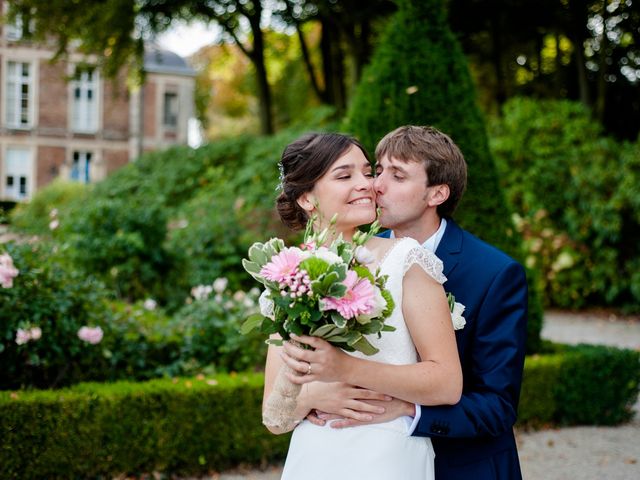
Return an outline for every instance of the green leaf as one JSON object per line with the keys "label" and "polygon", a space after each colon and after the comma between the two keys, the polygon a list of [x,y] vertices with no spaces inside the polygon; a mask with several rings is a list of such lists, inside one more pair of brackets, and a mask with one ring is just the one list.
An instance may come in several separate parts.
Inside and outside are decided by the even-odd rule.
{"label": "green leaf", "polygon": [[344,284],[340,283],[336,283],[332,285],[331,286],[327,293],[327,295],[335,298],[340,298],[344,297],[347,291],[347,287]]}
{"label": "green leaf", "polygon": [[263,250],[264,245],[260,243],[254,243],[249,249],[248,255],[250,260],[256,263],[261,267],[268,263],[269,259]]}
{"label": "green leaf", "polygon": [[363,335],[359,340],[352,345],[354,349],[361,352],[366,355],[372,355],[380,351],[372,345]]}
{"label": "green leaf", "polygon": [[329,269],[329,263],[319,258],[311,257],[304,260],[300,263],[300,269],[308,272],[310,279],[314,280],[319,278],[322,274],[326,273]]}
{"label": "green leaf", "polygon": [[266,319],[263,315],[259,314],[253,314],[247,318],[240,328],[240,333],[244,335],[249,333],[262,324],[262,322]]}
{"label": "green leaf", "polygon": [[354,265],[352,268],[357,274],[359,278],[366,278],[370,281],[372,285],[375,285],[375,279],[373,275],[369,269],[367,267],[359,265]]}
{"label": "green leaf", "polygon": [[331,317],[331,318],[333,322],[337,327],[342,328],[346,327],[347,324],[347,320],[338,313],[336,313],[332,312]]}
{"label": "green leaf", "polygon": [[310,335],[319,337],[321,338],[325,338],[325,334],[326,335],[330,334],[336,327],[332,324],[325,324],[315,329],[310,331]]}
{"label": "green leaf", "polygon": [[243,267],[248,273],[253,274],[257,274],[260,272],[261,268],[256,262],[253,262],[243,258],[242,263]]}

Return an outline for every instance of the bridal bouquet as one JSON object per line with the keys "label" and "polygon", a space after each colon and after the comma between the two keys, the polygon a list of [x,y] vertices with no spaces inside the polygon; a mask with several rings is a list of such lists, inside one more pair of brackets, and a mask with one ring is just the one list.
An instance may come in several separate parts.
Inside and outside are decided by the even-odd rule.
{"label": "bridal bouquet", "polygon": [[[290,338],[290,334],[317,336],[342,349],[372,355],[378,351],[365,336],[395,329],[384,322],[392,313],[394,305],[391,295],[385,288],[386,276],[371,272],[365,265],[376,260],[363,244],[378,231],[379,225],[375,222],[367,233],[357,231],[351,244],[339,236],[329,244],[325,245],[335,222],[335,216],[329,227],[320,232],[313,232],[313,217],[308,223],[301,247],[286,247],[282,239],[274,238],[265,243],[255,243],[249,248],[248,259],[243,259],[243,268],[265,287],[260,300],[261,313],[248,317],[240,332],[247,333],[257,328],[266,335],[278,333],[281,339],[269,339],[267,343],[278,344]],[[285,373],[289,367],[285,366],[278,374],[271,397],[267,401],[263,415],[263,424],[285,428],[291,426],[300,386],[295,385],[286,378]]]}

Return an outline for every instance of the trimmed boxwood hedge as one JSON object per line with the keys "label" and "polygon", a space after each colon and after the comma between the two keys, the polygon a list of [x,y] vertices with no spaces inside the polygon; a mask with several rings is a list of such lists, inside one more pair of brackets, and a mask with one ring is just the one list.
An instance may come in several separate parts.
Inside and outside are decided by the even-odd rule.
{"label": "trimmed boxwood hedge", "polygon": [[551,344],[549,354],[526,357],[522,390],[518,414],[518,421],[521,426],[540,426],[546,424],[569,425],[573,424],[612,425],[629,420],[633,415],[632,406],[637,399],[640,382],[640,352],[631,350],[600,346],[588,345],[569,346],[556,344]]}
{"label": "trimmed boxwood hedge", "polygon": [[162,471],[189,474],[223,470],[241,464],[265,464],[284,457],[288,443],[288,436],[273,436],[261,425],[260,417],[263,378],[261,374],[220,375],[212,379],[165,379],[139,383],[121,382],[110,384],[84,383],[65,390],[0,392],[0,479],[16,479],[111,478],[117,474]]}
{"label": "trimmed boxwood hedge", "polygon": [[[213,379],[164,379],[140,383],[124,382],[109,384],[85,383],[66,390],[0,392],[0,479],[109,478],[119,474],[157,471],[184,474],[199,474],[226,469],[240,464],[261,465],[284,458],[290,436],[273,436],[259,423],[263,381],[262,374],[219,375]],[[519,426],[537,426],[545,424],[615,424],[630,418],[632,405],[637,396],[640,379],[640,352],[593,346],[572,347],[554,346],[555,353],[527,357],[519,415]]]}

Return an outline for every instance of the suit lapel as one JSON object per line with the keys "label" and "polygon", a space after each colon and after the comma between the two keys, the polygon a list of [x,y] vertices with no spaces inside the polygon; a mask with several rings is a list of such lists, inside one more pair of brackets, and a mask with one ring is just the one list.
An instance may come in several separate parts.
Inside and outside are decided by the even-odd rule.
{"label": "suit lapel", "polygon": [[435,253],[443,261],[444,267],[444,275],[448,277],[457,265],[459,260],[459,256],[462,250],[463,231],[451,218],[446,218],[447,224],[445,232]]}

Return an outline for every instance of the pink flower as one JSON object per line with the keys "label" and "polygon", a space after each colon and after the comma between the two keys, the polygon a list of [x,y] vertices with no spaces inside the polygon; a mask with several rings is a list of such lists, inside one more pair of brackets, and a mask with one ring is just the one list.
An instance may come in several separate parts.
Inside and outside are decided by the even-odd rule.
{"label": "pink flower", "polygon": [[14,266],[13,261],[10,255],[6,253],[0,255],[0,284],[4,288],[11,288],[13,285],[13,279],[18,275],[19,271]]}
{"label": "pink flower", "polygon": [[337,310],[346,320],[357,316],[361,314],[368,314],[376,305],[375,293],[372,284],[366,279],[359,279],[355,271],[349,270],[343,283],[347,288],[347,292],[342,298],[326,297],[321,300],[321,310]]}
{"label": "pink flower", "polygon": [[31,340],[38,340],[40,339],[42,335],[42,331],[40,327],[34,327],[29,330]]}
{"label": "pink flower", "polygon": [[18,329],[16,333],[16,338],[15,340],[16,344],[21,345],[25,344],[31,340],[31,335],[29,331],[27,330],[22,329]]}
{"label": "pink flower", "polygon": [[15,340],[16,344],[21,345],[25,344],[31,341],[39,340],[41,338],[42,334],[40,327],[33,327],[29,329],[23,329],[19,328],[16,333],[16,338]]}
{"label": "pink flower", "polygon": [[310,251],[315,250],[316,246],[315,242],[310,240],[305,243],[300,244],[301,251],[302,250],[306,250]]}
{"label": "pink flower", "polygon": [[84,326],[79,329],[77,334],[79,338],[83,341],[94,345],[100,343],[103,337],[103,330],[99,327],[92,327]]}
{"label": "pink flower", "polygon": [[290,248],[286,248],[276,255],[272,257],[270,262],[264,265],[259,274],[268,280],[281,283],[288,279],[297,273],[298,267],[302,259],[298,249]]}

